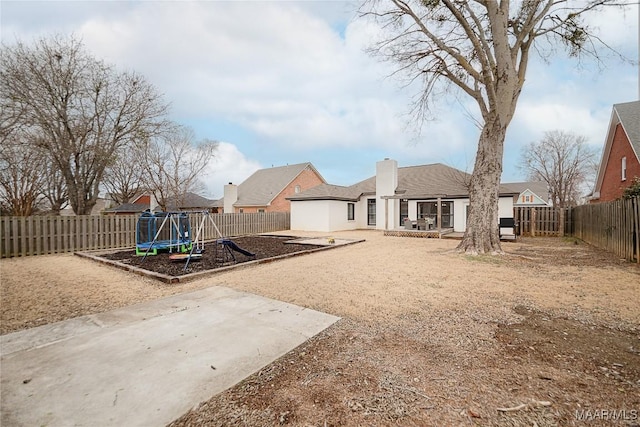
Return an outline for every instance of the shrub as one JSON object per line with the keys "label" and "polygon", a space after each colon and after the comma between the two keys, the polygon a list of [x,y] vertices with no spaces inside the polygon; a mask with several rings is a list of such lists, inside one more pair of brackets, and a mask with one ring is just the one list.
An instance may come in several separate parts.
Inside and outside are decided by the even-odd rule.
{"label": "shrub", "polygon": [[633,180],[633,183],[628,187],[624,189],[622,197],[624,199],[629,199],[631,198],[640,196],[640,178],[639,176],[635,176]]}

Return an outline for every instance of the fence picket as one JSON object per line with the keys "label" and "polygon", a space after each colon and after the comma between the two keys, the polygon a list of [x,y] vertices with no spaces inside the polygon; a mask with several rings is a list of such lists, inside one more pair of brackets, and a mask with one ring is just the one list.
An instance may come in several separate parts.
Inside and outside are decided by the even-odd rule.
{"label": "fence picket", "polygon": [[640,263],[640,208],[640,198],[636,197],[632,199],[620,200],[604,203],[585,205],[572,208],[571,219],[573,230],[573,235],[593,245],[614,253],[622,258]]}

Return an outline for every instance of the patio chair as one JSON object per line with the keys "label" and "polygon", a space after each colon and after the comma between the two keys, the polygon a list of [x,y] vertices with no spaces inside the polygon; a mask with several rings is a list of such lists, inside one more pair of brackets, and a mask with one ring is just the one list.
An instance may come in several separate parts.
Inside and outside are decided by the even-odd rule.
{"label": "patio chair", "polygon": [[417,229],[420,230],[424,230],[428,229],[425,227],[427,227],[425,218],[419,218],[417,221]]}

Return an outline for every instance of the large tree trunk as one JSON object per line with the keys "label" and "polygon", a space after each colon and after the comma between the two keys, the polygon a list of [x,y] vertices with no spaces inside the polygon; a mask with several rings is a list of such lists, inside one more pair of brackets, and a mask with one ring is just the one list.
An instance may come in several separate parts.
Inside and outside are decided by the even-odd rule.
{"label": "large tree trunk", "polygon": [[496,118],[485,123],[480,136],[477,153],[469,190],[470,194],[470,202],[465,234],[457,249],[463,252],[474,255],[487,253],[496,254],[502,254],[499,236],[498,219],[499,184],[501,180],[503,149],[506,132],[506,126],[501,125],[501,121]]}
{"label": "large tree trunk", "polygon": [[[73,210],[76,215],[90,215],[93,208],[96,204],[98,195],[97,191],[87,191],[71,177],[71,179],[67,178],[67,174],[65,174],[66,183],[68,188],[69,202]],[[96,185],[92,185],[93,187],[97,187]]]}

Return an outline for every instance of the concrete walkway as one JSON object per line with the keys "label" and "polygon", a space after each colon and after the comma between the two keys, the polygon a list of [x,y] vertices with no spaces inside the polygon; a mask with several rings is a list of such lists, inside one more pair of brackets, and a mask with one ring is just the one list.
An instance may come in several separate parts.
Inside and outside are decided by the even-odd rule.
{"label": "concrete walkway", "polygon": [[338,317],[223,287],[214,287],[96,315],[92,315],[1,336],[1,426],[164,426],[194,406],[229,387],[278,358],[337,321]]}

